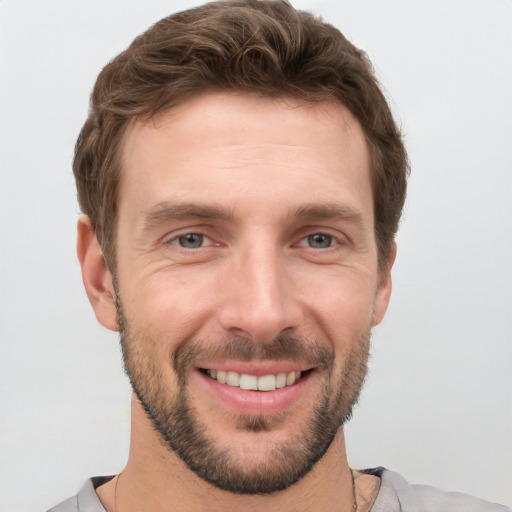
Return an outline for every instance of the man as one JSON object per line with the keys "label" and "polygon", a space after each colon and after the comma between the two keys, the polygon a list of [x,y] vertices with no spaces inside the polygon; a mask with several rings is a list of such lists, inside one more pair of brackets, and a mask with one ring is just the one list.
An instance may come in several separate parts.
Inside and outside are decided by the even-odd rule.
{"label": "man", "polygon": [[382,468],[360,471],[349,469],[342,426],[350,417],[365,378],[371,328],[382,320],[389,302],[396,233],[406,191],[407,159],[400,134],[365,56],[332,27],[279,1],[237,1],[213,3],[163,19],[102,70],[94,89],[90,113],[77,142],[74,169],[82,215],[78,225],[78,253],[87,294],[100,324],[120,333],[126,372],[132,384],[132,439],[128,464],[117,476],[90,479],[78,494],[52,511],[231,510],[358,511],[431,510],[498,511],[507,509],[469,497],[407,484],[403,477]]}

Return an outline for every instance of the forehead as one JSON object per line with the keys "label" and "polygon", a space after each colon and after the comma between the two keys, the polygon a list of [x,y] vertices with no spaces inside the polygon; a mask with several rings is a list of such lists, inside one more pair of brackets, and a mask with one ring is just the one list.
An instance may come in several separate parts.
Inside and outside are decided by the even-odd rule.
{"label": "forehead", "polygon": [[123,179],[120,196],[121,211],[126,204],[140,212],[148,209],[148,203],[177,200],[202,201],[209,195],[212,201],[235,207],[252,200],[262,206],[285,200],[291,201],[295,195],[298,203],[321,201],[354,201],[372,214],[369,154],[363,130],[352,114],[342,105],[332,102],[309,103],[290,98],[272,99],[233,93],[209,93],[197,96],[176,107],[149,120],[136,122],[127,130],[122,150]]}

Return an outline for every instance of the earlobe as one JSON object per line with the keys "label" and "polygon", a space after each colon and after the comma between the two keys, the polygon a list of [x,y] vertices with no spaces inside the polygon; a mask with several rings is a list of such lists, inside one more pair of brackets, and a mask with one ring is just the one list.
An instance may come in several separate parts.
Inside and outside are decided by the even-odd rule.
{"label": "earlobe", "polygon": [[397,250],[396,245],[393,241],[386,264],[385,268],[379,271],[379,281],[375,301],[374,312],[372,322],[372,326],[376,326],[383,320],[389,304],[392,288],[391,270],[395,260]]}
{"label": "earlobe", "polygon": [[105,327],[114,331],[118,331],[117,314],[114,301],[114,289],[111,275],[106,263],[95,233],[88,216],[81,215],[78,221],[77,230],[77,251],[78,257],[81,267],[83,282],[90,302],[92,306],[98,321]]}

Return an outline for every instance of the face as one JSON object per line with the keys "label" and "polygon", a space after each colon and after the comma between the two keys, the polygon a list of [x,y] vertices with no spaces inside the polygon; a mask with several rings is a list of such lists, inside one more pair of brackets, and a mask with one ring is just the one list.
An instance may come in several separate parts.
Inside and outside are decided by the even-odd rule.
{"label": "face", "polygon": [[382,319],[389,297],[389,271],[378,272],[367,144],[359,124],[344,107],[331,103],[301,104],[293,100],[273,100],[218,92],[200,96],[150,121],[133,125],[126,135],[123,157],[124,173],[119,207],[116,288],[119,323],[126,369],[136,393],[166,448],[177,454],[196,474],[218,487],[237,493],[267,493],[288,487],[307,473],[328,449],[342,424],[350,415],[366,373],[370,328]]}

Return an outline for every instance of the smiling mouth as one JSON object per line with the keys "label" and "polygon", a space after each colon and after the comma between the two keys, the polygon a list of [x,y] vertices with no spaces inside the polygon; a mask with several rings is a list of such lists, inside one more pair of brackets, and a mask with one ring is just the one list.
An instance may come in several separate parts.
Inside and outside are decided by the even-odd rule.
{"label": "smiling mouth", "polygon": [[220,383],[245,390],[260,391],[272,391],[294,385],[302,377],[311,370],[285,372],[260,376],[253,375],[231,371],[226,371],[211,369],[202,369],[201,372]]}

